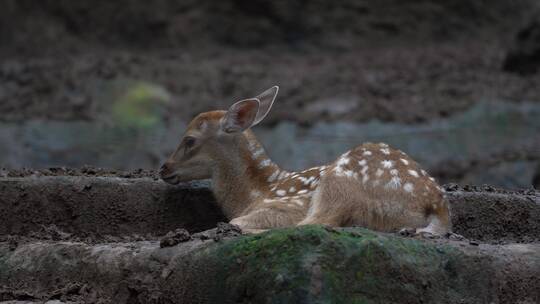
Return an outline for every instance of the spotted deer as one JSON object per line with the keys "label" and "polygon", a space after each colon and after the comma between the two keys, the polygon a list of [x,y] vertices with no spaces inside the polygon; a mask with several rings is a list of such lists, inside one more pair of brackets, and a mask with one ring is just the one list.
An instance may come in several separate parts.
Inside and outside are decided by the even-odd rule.
{"label": "spotted deer", "polygon": [[278,87],[274,86],[256,97],[235,102],[227,111],[213,111],[201,113],[190,122],[180,144],[160,169],[162,179],[171,184],[199,179],[211,179],[214,194],[226,217],[244,231],[254,233],[278,227],[313,224],[321,224],[333,226],[361,226],[380,231],[395,231],[403,228],[415,229],[416,233],[444,234],[450,231],[449,208],[442,188],[413,160],[403,152],[392,148],[383,143],[365,143],[345,153],[332,163],[296,172],[292,172],[282,169],[270,159],[250,128],[261,122],[269,112],[278,92]]}

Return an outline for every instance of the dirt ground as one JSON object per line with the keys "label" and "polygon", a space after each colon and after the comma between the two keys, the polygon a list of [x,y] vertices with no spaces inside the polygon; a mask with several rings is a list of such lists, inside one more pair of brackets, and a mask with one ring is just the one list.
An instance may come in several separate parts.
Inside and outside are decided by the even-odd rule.
{"label": "dirt ground", "polygon": [[[36,4],[30,1],[8,1],[1,13],[0,51],[0,121],[20,121],[32,118],[68,120],[97,119],[103,104],[101,92],[108,83],[127,79],[151,82],[165,88],[173,97],[167,117],[185,121],[201,111],[225,107],[238,99],[249,97],[276,83],[281,86],[279,105],[268,119],[269,125],[283,119],[309,125],[316,121],[363,121],[374,119],[391,122],[417,123],[450,116],[484,100],[516,102],[540,100],[540,77],[534,74],[524,76],[501,69],[506,55],[514,46],[515,36],[537,8],[535,1],[489,1],[472,2],[460,0],[400,2],[342,1],[334,6],[315,1],[301,1],[297,3],[262,1],[224,3],[162,0],[148,6],[146,2],[120,1],[109,3],[47,1]],[[327,106],[330,99],[335,106]]]}
{"label": "dirt ground", "polygon": [[[123,172],[90,167],[80,169],[56,168],[41,170],[5,170],[0,173],[0,188],[3,194],[0,200],[0,212],[6,220],[0,229],[4,236],[12,234],[59,240],[75,238],[91,242],[124,239],[154,239],[178,228],[185,228],[191,232],[196,232],[214,227],[217,222],[226,220],[215,205],[213,197],[206,182],[196,182],[174,187],[160,181],[155,171],[136,170]],[[540,193],[535,189],[507,190],[486,185],[480,186],[445,184],[445,188],[452,207],[452,220],[455,232],[469,239],[490,243],[504,243],[513,242],[524,243],[540,241],[540,208],[539,204]],[[202,214],[204,221],[193,219]]]}
{"label": "dirt ground", "polygon": [[81,168],[72,168],[62,167],[43,169],[33,169],[25,168],[13,170],[8,170],[4,168],[0,168],[0,177],[29,177],[52,176],[84,176],[89,177],[93,176],[108,177],[137,178],[141,178],[146,177],[156,180],[160,178],[156,171],[139,169],[126,171],[111,169],[101,168],[90,166],[86,166]]}

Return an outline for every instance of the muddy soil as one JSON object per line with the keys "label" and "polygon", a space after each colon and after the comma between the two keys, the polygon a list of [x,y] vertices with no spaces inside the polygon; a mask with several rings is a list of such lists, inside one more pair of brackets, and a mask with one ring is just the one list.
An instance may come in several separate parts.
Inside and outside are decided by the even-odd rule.
{"label": "muddy soil", "polygon": [[[179,228],[184,228],[194,232],[210,229],[218,222],[225,220],[220,210],[214,205],[214,198],[205,183],[192,183],[177,187],[149,178],[134,178],[91,176],[44,176],[40,177],[12,178],[1,178],[0,187],[2,194],[0,201],[0,213],[4,219],[8,219],[0,229],[0,234],[28,235],[43,232],[48,236],[51,224],[73,237],[77,237],[94,242],[98,240],[115,240],[125,237],[129,240],[145,239],[154,235],[160,235]],[[116,237],[111,239],[107,235]]]}
{"label": "muddy soil", "polygon": [[533,189],[514,191],[499,189],[489,186],[476,187],[466,186],[461,189],[455,185],[445,185],[451,205],[453,229],[455,233],[461,234],[470,239],[491,243],[529,243],[540,242],[540,202],[540,193]]}
{"label": "muddy soil", "polygon": [[[87,167],[82,169],[6,170],[0,180],[0,213],[5,220],[0,226],[0,234],[9,235],[39,236],[43,233],[45,239],[62,239],[77,237],[93,242],[104,240],[113,241],[125,236],[128,240],[153,239],[157,236],[181,228],[196,232],[212,228],[217,222],[226,221],[216,204],[207,182],[195,182],[172,187],[158,179],[155,172],[139,170],[121,173],[95,168]],[[487,186],[478,186],[447,184],[445,188],[451,205],[454,231],[470,239],[493,243],[515,242],[524,243],[540,241],[540,193],[534,189],[510,190]],[[63,232],[57,234],[56,228]]]}
{"label": "muddy soil", "polygon": [[90,177],[94,176],[107,177],[136,178],[151,178],[154,180],[158,180],[159,176],[156,171],[140,169],[124,171],[120,170],[102,168],[90,166],[85,166],[81,168],[53,167],[45,169],[31,169],[27,168],[17,169],[12,169],[0,168],[0,177],[29,177],[52,176],[81,176]]}
{"label": "muddy soil", "polygon": [[150,5],[143,1],[120,1],[113,4],[99,3],[9,1],[0,14],[0,54],[0,120],[13,122],[32,119],[75,120],[97,120],[111,96],[102,94],[117,81],[134,80],[151,83],[166,89],[173,97],[165,118],[185,121],[202,111],[226,107],[236,100],[252,96],[272,85],[281,85],[279,103],[267,120],[268,124],[289,120],[309,125],[316,121],[366,121],[372,119],[410,123],[434,120],[460,112],[483,100],[516,102],[540,100],[540,77],[533,75],[526,77],[503,71],[501,67],[517,33],[539,5],[534,0],[473,2],[463,0],[406,2],[390,0],[381,3],[369,1],[343,1],[330,5],[315,1],[302,1],[296,4],[269,1],[216,3],[211,1],[163,1]]}
{"label": "muddy soil", "polygon": [[1,120],[13,122],[35,119],[68,120],[99,120],[107,105],[100,94],[111,91],[118,82],[135,80],[154,84],[172,94],[164,119],[171,121],[187,121],[200,112],[218,109],[225,109],[237,100],[253,96],[273,85],[281,85],[279,104],[265,122],[270,126],[282,120],[297,122],[303,125],[311,125],[316,121],[346,121],[363,122],[375,119],[388,122],[417,123],[431,121],[465,111],[480,101],[499,101],[515,102],[540,100],[540,78],[534,75],[526,78],[498,71],[505,54],[504,46],[471,42],[459,45],[434,45],[418,47],[375,48],[361,49],[344,53],[314,54],[292,54],[282,53],[265,55],[250,51],[222,51],[211,59],[197,55],[168,54],[123,53],[116,51],[91,53],[61,58],[55,57],[42,59],[12,58],[0,62],[1,95],[0,104]]}

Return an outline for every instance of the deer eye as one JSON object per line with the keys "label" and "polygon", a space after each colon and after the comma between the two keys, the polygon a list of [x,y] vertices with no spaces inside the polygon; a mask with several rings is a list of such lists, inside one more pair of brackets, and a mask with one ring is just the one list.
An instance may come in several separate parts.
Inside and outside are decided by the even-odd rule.
{"label": "deer eye", "polygon": [[194,137],[188,136],[184,138],[184,143],[185,151],[189,150],[190,149],[195,145],[196,139]]}

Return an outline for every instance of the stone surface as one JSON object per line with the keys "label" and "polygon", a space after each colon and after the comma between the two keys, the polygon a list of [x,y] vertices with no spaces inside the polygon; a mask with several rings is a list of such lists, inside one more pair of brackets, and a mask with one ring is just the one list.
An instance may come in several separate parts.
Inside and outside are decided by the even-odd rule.
{"label": "stone surface", "polygon": [[57,299],[75,301],[98,299],[104,303],[269,303],[273,302],[304,303],[346,302],[353,303],[502,303],[514,302],[533,303],[540,298],[540,291],[536,288],[540,282],[540,248],[538,244],[473,246],[468,243],[443,239],[425,240],[403,238],[395,235],[377,233],[361,228],[332,229],[318,226],[274,230],[260,235],[226,238],[218,242],[210,240],[194,240],[172,247],[160,248],[158,242],[110,243],[91,245],[73,242],[33,242],[12,249],[0,242],[0,300],[28,299],[37,300]]}

